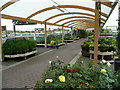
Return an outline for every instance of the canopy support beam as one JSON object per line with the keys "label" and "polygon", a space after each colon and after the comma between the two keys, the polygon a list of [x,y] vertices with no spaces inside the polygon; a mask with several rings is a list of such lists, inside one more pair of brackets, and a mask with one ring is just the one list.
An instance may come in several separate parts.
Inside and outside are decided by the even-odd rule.
{"label": "canopy support beam", "polygon": [[2,29],[1,22],[1,18],[0,20],[0,61],[2,61]]}
{"label": "canopy support beam", "polygon": [[100,15],[101,7],[101,3],[99,2],[95,2],[95,25],[94,38],[94,63],[95,69],[97,67],[98,59],[98,41],[99,37],[100,25]]}
{"label": "canopy support beam", "polygon": [[44,27],[44,34],[45,44],[45,48],[47,48],[47,26],[45,22]]}

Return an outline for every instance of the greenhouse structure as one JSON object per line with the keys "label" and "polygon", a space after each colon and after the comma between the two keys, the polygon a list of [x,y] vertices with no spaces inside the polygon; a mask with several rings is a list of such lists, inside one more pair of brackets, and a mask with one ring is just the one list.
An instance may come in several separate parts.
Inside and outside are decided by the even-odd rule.
{"label": "greenhouse structure", "polygon": [[[97,68],[100,63],[99,64],[99,59],[103,60],[105,56],[106,55],[111,55],[110,58],[116,56],[112,53],[112,51],[108,54],[109,50],[105,53],[103,55],[101,48],[99,48],[100,44],[99,37],[100,39],[100,32],[108,32],[106,31],[101,31],[105,25],[116,6],[119,4],[119,0],[84,0],[86,1],[80,0],[1,0],[0,3],[1,19],[13,20],[13,26],[14,38],[15,36],[17,40],[17,33],[15,28],[17,28],[15,26],[19,24],[25,25],[30,24],[28,25],[36,24],[40,25],[40,24],[44,25],[44,31],[43,29],[44,35],[42,41],[40,41],[44,43],[39,43],[36,45],[44,44],[45,49],[49,48],[50,46],[54,46],[55,43],[56,45],[57,50],[58,49],[57,45],[60,45],[60,47],[64,42],[65,46],[70,45],[65,43],[71,40],[65,40],[65,37],[68,38],[66,34],[66,33],[71,32],[73,32],[69,35],[73,37],[72,34],[76,32],[80,32],[77,35],[81,33],[79,30],[87,30],[92,29],[93,37],[89,43],[93,43],[92,44],[90,49],[93,51],[90,51],[88,56],[93,60],[93,63],[94,69],[98,69]],[[8,44],[9,42],[11,40],[7,40],[6,43],[10,46],[6,46],[2,39],[2,34],[4,31],[2,30],[2,26],[0,23],[0,61],[4,63],[5,63],[4,57],[5,58],[12,57],[15,57],[15,53],[15,51],[19,53],[16,56],[21,56],[19,54],[24,55],[26,60],[27,55],[36,53],[36,46],[34,41],[30,41],[27,39],[21,37],[21,42],[19,39],[18,41],[13,40],[12,43],[16,43],[16,45],[21,46],[23,45],[23,48],[27,48],[25,52],[21,50],[21,52],[20,52],[16,51],[16,50],[20,50],[20,48],[13,49],[13,53],[9,50],[12,46],[11,47],[12,44]],[[84,81],[85,80],[80,80],[80,86],[76,84],[71,84],[66,83],[65,85],[61,84],[68,80],[66,79],[70,80],[68,78],[63,76],[67,75],[71,78],[73,77],[68,75],[73,75],[74,78],[73,72],[77,72],[77,69],[73,68],[71,69],[67,69],[65,73],[59,77],[60,82],[61,82],[60,85],[59,85],[55,83],[60,83],[56,81],[54,80],[56,79],[50,79],[53,77],[48,75],[48,78],[45,73],[43,80],[46,82],[42,82],[41,87],[44,88],[53,88],[58,86],[58,88],[88,88],[97,88],[97,83],[96,85],[92,84],[92,79],[88,80]],[[17,81],[17,77],[14,72],[13,76],[16,80],[13,80],[13,82],[16,82],[16,85],[11,82],[7,82],[7,77],[3,76],[9,74],[6,70],[0,71],[4,73],[3,74],[2,83],[0,83],[3,87],[4,88],[24,88],[23,84],[17,86],[17,83],[22,82],[22,83],[26,81]],[[59,38],[57,34],[54,36],[50,35],[50,29],[48,32],[48,25],[51,26],[56,26],[60,27],[61,36],[61,39],[57,41],[52,40],[52,39],[57,38]],[[52,73],[49,71],[54,69],[55,65],[61,65],[62,62],[53,62],[52,64],[50,61],[52,69],[48,70],[48,73]],[[107,88],[112,87],[111,85],[115,82],[112,82],[112,78],[111,80],[110,78],[109,83],[112,83],[112,84],[108,85],[108,83],[104,85],[106,85],[107,86],[102,88]],[[25,70],[32,72],[28,74],[29,77],[29,74],[35,74],[33,70],[29,70],[28,68],[22,68]],[[112,47],[114,40],[110,37],[109,41],[113,42],[109,44],[110,48]],[[118,18],[118,33],[119,35],[120,20],[119,22],[120,18]],[[35,87],[40,88],[39,83],[38,81],[35,86]],[[56,67],[54,71],[58,74],[57,70],[59,66],[56,66]],[[85,40],[83,41],[86,41],[89,37],[89,35],[87,35]],[[102,73],[106,73],[105,68],[102,72],[101,70]],[[84,51],[86,47],[82,46],[82,48]],[[98,56],[102,54],[102,59]],[[17,67],[13,70],[17,72]],[[68,28],[71,30],[66,31],[66,28]],[[83,51],[82,53],[83,57],[85,54]],[[83,77],[77,74],[79,76],[74,76],[77,77]],[[27,87],[30,88],[34,88],[34,86],[30,86],[32,87]],[[27,74],[23,76],[23,77],[27,77]],[[101,37],[101,43],[103,39]],[[25,41],[27,41],[23,44],[21,44]],[[62,44],[58,44],[60,41]],[[111,50],[115,51],[114,50],[113,47]],[[31,80],[27,82],[32,82],[32,80]],[[27,86],[26,82],[25,84],[24,86]],[[113,85],[116,86],[117,88],[117,84]],[[21,54],[22,51],[22,53],[26,53],[25,54]],[[9,38],[11,37],[7,37],[5,38]],[[53,37],[51,40],[49,39]],[[7,48],[7,49],[3,49],[3,48]],[[53,52],[57,52],[59,51],[55,51]],[[54,83],[54,85],[52,84],[50,83]],[[119,87],[120,83],[118,83]],[[10,54],[9,56],[8,53],[10,53]],[[22,64],[24,61],[23,59]],[[27,61],[29,62],[33,61],[31,60],[32,61]],[[11,70],[10,68],[7,69]],[[14,54],[13,56],[11,54],[13,54]],[[5,78],[6,82],[4,80]],[[119,40],[118,38],[117,41]],[[44,57],[43,60],[44,62]],[[54,64],[57,63],[59,64]],[[25,73],[27,72],[22,72]],[[70,73],[72,74],[67,74]]]}

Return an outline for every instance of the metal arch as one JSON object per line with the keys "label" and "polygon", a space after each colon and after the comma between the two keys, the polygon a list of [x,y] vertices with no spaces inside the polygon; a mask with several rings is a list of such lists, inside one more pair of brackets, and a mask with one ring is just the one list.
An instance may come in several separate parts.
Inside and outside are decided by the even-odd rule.
{"label": "metal arch", "polygon": [[[51,19],[55,18],[59,16],[72,14],[76,14],[85,15],[93,17],[95,17],[95,15],[85,13],[75,12],[72,12],[68,13],[63,13],[52,16],[42,22],[46,22]],[[105,19],[101,18],[101,20],[105,21]]]}
{"label": "metal arch", "polygon": [[[81,9],[93,12],[95,12],[95,9],[90,8],[82,6],[72,5],[60,5],[56,7],[63,8],[72,8]],[[38,14],[49,10],[56,9],[53,7],[50,7],[43,9],[36,12],[27,17],[26,19],[29,19]],[[106,14],[102,12],[101,15],[105,17],[107,17],[107,14]]]}
{"label": "metal arch", "polygon": [[7,3],[0,7],[0,11],[4,10],[4,9],[13,4],[17,2],[17,1],[21,1],[19,0],[12,0],[8,2]]}
{"label": "metal arch", "polygon": [[67,24],[71,22],[78,21],[90,22],[94,22],[94,20],[90,20],[82,19],[75,19],[73,20],[68,21],[64,23],[63,24],[63,25]]}
{"label": "metal arch", "polygon": [[55,22],[55,24],[68,19],[75,18],[83,18],[95,20],[96,19],[88,17],[82,16],[74,16],[70,17],[64,18]]}

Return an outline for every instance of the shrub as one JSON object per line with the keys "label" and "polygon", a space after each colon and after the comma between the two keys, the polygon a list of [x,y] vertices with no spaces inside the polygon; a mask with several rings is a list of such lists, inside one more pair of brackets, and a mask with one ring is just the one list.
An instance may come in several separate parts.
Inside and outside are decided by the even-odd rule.
{"label": "shrub", "polygon": [[20,53],[24,53],[35,50],[36,49],[36,45],[35,41],[31,40],[28,40],[24,38],[13,38],[11,39],[7,39],[7,40],[3,45],[2,47],[3,51],[4,54],[11,55]]}

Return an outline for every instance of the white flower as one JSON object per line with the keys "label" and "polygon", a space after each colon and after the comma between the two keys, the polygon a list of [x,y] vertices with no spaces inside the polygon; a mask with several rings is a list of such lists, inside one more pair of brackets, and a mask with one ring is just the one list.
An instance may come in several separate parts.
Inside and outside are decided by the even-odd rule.
{"label": "white flower", "polygon": [[49,61],[49,64],[53,63],[51,62],[53,61]]}
{"label": "white flower", "polygon": [[102,64],[102,61],[100,61],[100,64]]}
{"label": "white flower", "polygon": [[58,59],[59,57],[60,56],[55,57]]}
{"label": "white flower", "polygon": [[106,63],[106,60],[102,60],[102,63]]}
{"label": "white flower", "polygon": [[83,63],[83,61],[80,62]]}
{"label": "white flower", "polygon": [[109,66],[110,68],[111,65],[108,61],[107,66]]}
{"label": "white flower", "polygon": [[46,78],[45,83],[52,83],[54,81],[51,79],[47,79]]}

